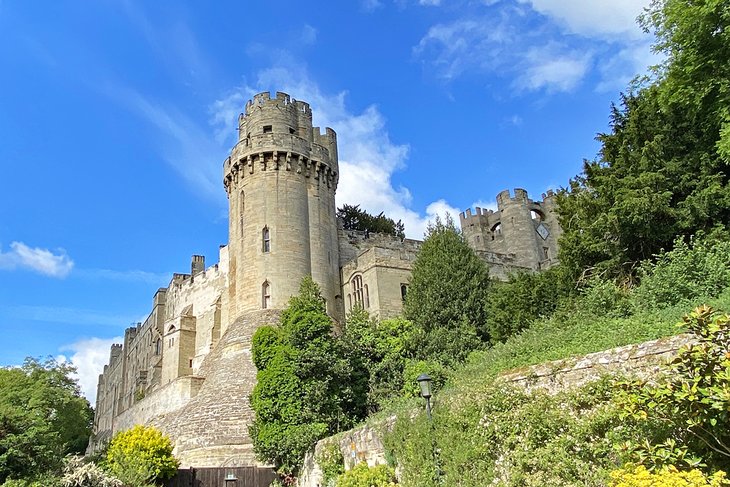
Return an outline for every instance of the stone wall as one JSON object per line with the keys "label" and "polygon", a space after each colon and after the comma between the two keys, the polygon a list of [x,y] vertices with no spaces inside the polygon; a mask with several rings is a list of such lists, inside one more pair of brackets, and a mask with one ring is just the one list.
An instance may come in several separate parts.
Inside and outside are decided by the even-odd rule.
{"label": "stone wall", "polygon": [[[503,374],[500,378],[504,382],[521,387],[529,391],[540,389],[555,393],[577,387],[599,378],[608,373],[625,375],[631,377],[646,379],[655,376],[668,360],[674,357],[680,348],[694,342],[693,336],[684,334],[590,354],[582,357],[566,359],[533,366]],[[386,463],[386,454],[382,440],[382,433],[390,430],[395,423],[395,418],[391,417],[377,424],[368,424],[320,441],[315,446],[314,451],[308,453],[305,457],[303,469],[298,480],[298,487],[319,487],[322,483],[322,473],[316,461],[317,455],[322,449],[336,443],[341,453],[347,470],[363,460],[370,466]]]}

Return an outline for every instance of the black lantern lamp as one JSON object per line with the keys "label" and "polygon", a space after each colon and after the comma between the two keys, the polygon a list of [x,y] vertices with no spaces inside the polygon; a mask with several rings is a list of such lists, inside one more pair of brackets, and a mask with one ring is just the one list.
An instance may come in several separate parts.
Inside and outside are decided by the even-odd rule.
{"label": "black lantern lamp", "polygon": [[424,373],[422,374],[416,379],[419,384],[421,391],[421,396],[426,399],[426,406],[427,414],[429,421],[432,420],[431,414],[431,410],[430,399],[432,395],[431,390],[431,380],[430,376]]}
{"label": "black lantern lamp", "polygon": [[224,479],[226,487],[233,486],[237,485],[236,484],[238,479],[237,478],[233,472],[228,472],[225,477]]}

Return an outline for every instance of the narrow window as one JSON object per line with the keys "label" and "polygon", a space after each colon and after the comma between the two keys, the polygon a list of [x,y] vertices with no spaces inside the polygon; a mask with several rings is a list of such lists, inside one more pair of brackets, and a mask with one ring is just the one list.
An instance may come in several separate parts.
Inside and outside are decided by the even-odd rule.
{"label": "narrow window", "polygon": [[353,304],[352,301],[352,295],[348,293],[347,297],[348,299],[348,303],[349,311],[352,311]]}
{"label": "narrow window", "polygon": [[189,367],[192,368],[193,364],[193,360],[191,359],[189,359]]}
{"label": "narrow window", "polygon": [[478,243],[480,242],[480,237],[478,234],[475,239],[477,244]]}
{"label": "narrow window", "polygon": [[368,286],[366,283],[364,286],[364,306],[366,309],[369,308],[369,297]]}
{"label": "narrow window", "polygon": [[402,300],[405,301],[408,289],[408,285],[403,283],[401,283],[400,288]]}
{"label": "narrow window", "polygon": [[269,228],[265,226],[262,231],[262,249],[264,253],[266,253],[270,252],[270,233]]}
{"label": "narrow window", "polygon": [[267,309],[271,307],[271,287],[269,282],[265,281],[262,285],[262,308]]}
{"label": "narrow window", "polygon": [[270,125],[267,125],[263,126],[263,133],[272,133],[272,126]]}
{"label": "narrow window", "polygon": [[354,302],[355,306],[364,307],[364,292],[363,287],[362,276],[358,275],[353,278],[352,283],[352,290],[354,298]]}
{"label": "narrow window", "polygon": [[245,195],[243,191],[241,191],[240,196],[240,205],[239,212],[240,210],[239,221],[240,234],[243,235],[243,223],[244,219],[245,199]]}
{"label": "narrow window", "polygon": [[160,355],[162,346],[162,343],[160,338],[159,337],[156,341],[155,346],[155,355]]}
{"label": "narrow window", "polygon": [[543,247],[543,251],[544,257],[545,259],[549,259],[549,248],[547,247]]}

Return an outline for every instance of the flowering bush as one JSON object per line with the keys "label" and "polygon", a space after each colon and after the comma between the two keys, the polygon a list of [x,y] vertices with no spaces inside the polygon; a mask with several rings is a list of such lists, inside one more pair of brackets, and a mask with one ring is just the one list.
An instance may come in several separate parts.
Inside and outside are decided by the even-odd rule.
{"label": "flowering bush", "polygon": [[171,477],[177,472],[178,462],[172,454],[172,445],[169,439],[154,427],[148,427],[137,425],[131,429],[116,434],[111,441],[107,454],[106,463],[111,473],[128,485],[135,487],[146,484],[155,479],[163,479]]}
{"label": "flowering bush", "polygon": [[374,467],[368,467],[367,463],[362,462],[350,470],[340,475],[337,480],[336,487],[389,487],[397,485],[393,468],[386,465],[378,465]]}
{"label": "flowering bush", "polygon": [[628,468],[617,470],[611,473],[612,482],[610,487],[715,487],[730,486],[730,481],[728,481],[724,472],[720,471],[709,477],[705,476],[702,472],[696,469],[684,472],[680,472],[673,466],[665,467],[656,472],[650,472],[643,466],[639,466],[634,469]]}

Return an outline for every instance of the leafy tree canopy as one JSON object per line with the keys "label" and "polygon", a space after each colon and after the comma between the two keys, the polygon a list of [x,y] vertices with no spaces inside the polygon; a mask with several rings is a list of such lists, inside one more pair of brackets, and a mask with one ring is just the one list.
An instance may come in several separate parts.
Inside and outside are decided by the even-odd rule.
{"label": "leafy tree canopy", "polygon": [[664,63],[656,69],[654,78],[637,80],[622,98],[621,106],[612,106],[610,132],[597,136],[602,146],[597,160],[585,162],[583,174],[570,182],[570,192],[563,193],[559,200],[559,212],[564,234],[561,240],[560,260],[574,278],[599,273],[632,280],[639,261],[651,258],[662,249],[671,249],[675,237],[692,235],[700,231],[710,232],[718,226],[726,229],[730,221],[730,189],[728,185],[728,165],[730,161],[730,65],[730,13],[724,0],[689,2],[685,0],[655,1],[643,18],[644,29],[655,33],[657,39],[654,49],[667,57]]}
{"label": "leafy tree canopy", "polygon": [[420,339],[415,339],[417,349],[423,359],[436,359],[445,364],[463,360],[469,352],[489,339],[485,308],[489,279],[487,266],[468,245],[451,218],[447,216],[444,223],[438,217],[434,224],[428,225],[426,237],[414,263],[410,285],[404,306],[405,317],[414,323],[421,333]]}
{"label": "leafy tree canopy", "polygon": [[405,238],[405,227],[400,219],[397,223],[392,219],[385,216],[383,212],[377,215],[372,215],[364,210],[360,209],[359,205],[351,205],[345,204],[337,210],[337,217],[342,220],[345,231],[346,230],[368,231],[368,232],[389,234],[402,239]]}
{"label": "leafy tree canopy", "polygon": [[302,281],[299,294],[291,298],[289,305],[282,313],[280,328],[262,327],[254,333],[252,354],[258,370],[257,382],[251,397],[251,403],[256,415],[250,430],[255,452],[262,460],[274,463],[282,473],[295,474],[307,450],[319,439],[350,427],[365,416],[367,375],[359,361],[359,356],[348,353],[348,349],[333,333],[333,324],[326,312],[325,303],[315,282],[308,276]]}
{"label": "leafy tree canopy", "polygon": [[91,430],[93,412],[88,402],[81,394],[76,380],[71,377],[75,370],[74,366],[59,363],[51,358],[43,362],[28,357],[22,367],[0,369],[0,484],[9,478],[15,479],[32,478],[49,471],[60,469],[62,459],[66,454],[83,452],[87,445]]}

